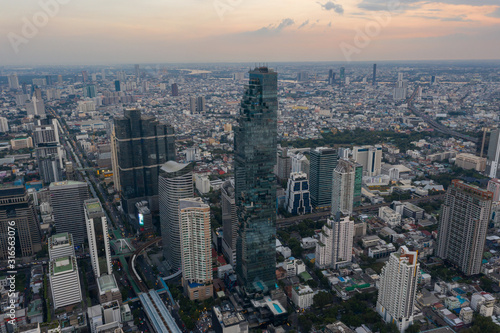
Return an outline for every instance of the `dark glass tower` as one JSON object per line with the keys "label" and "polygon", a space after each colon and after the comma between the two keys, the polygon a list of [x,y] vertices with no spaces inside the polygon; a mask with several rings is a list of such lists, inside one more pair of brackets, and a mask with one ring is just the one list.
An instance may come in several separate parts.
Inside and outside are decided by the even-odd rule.
{"label": "dark glass tower", "polygon": [[237,208],[238,222],[237,255],[237,273],[240,286],[244,288],[247,293],[266,292],[276,288],[275,261],[276,205],[276,180],[273,172],[277,156],[277,113],[278,109],[277,94],[277,72],[264,67],[259,67],[249,72],[249,83],[241,103],[240,114],[234,140],[235,150],[235,200]]}
{"label": "dark glass tower", "polygon": [[175,141],[174,130],[172,126],[160,123],[155,117],[142,115],[140,109],[126,109],[123,117],[115,118],[114,124],[115,128],[115,139],[117,163],[117,170],[120,180],[122,205],[125,212],[131,214],[135,214],[135,203],[144,200],[148,200],[150,211],[158,212],[158,179],[161,166],[169,160],[175,160]]}

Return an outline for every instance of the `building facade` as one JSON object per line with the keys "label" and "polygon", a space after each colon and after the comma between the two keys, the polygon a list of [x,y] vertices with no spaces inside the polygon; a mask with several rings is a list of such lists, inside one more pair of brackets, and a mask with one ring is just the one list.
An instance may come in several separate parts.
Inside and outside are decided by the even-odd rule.
{"label": "building facade", "polygon": [[383,268],[380,277],[378,297],[376,308],[377,312],[381,315],[384,321],[388,323],[395,323],[402,333],[413,323],[414,315],[413,313],[417,287],[420,274],[417,251],[409,251],[406,246],[401,246],[399,251],[391,254],[389,260]]}
{"label": "building facade", "polygon": [[60,233],[49,237],[48,241],[48,245],[49,259],[54,260],[62,257],[75,256],[75,251],[74,247],[73,238],[71,234],[67,233]]}
{"label": "building facade", "polygon": [[259,67],[249,72],[249,82],[242,100],[234,141],[235,197],[239,225],[237,244],[237,274],[240,287],[250,294],[257,292],[268,292],[276,287],[275,263],[276,249],[275,239],[276,231],[276,177],[273,171],[276,163],[277,149],[277,113],[278,109],[277,90],[277,72],[265,67]]}
{"label": "building facade", "polygon": [[76,257],[72,256],[64,257],[49,261],[49,272],[48,272],[53,302],[54,309],[57,309],[76,304],[82,302],[82,295],[78,269]]}
{"label": "building facade", "polygon": [[172,270],[176,271],[180,270],[182,265],[181,258],[181,234],[179,220],[179,199],[194,198],[193,172],[194,164],[181,164],[174,161],[169,161],[160,168],[159,185],[159,192],[160,214],[161,230],[164,255],[170,265]]}
{"label": "building facade", "polygon": [[377,145],[378,146],[362,146],[353,148],[353,159],[363,167],[363,175],[372,177],[377,176],[381,174],[382,155],[382,147]]}
{"label": "building facade", "polygon": [[234,179],[223,182],[221,189],[221,196],[222,218],[223,230],[222,251],[233,267],[236,267],[236,248],[238,225],[238,221],[235,200],[234,183]]}
{"label": "building facade", "polygon": [[337,268],[351,262],[352,260],[352,252],[354,233],[354,220],[349,216],[343,216],[336,220],[329,218],[320,235],[320,238],[316,246],[316,255],[315,264],[320,268]]}
{"label": "building facade", "polygon": [[448,261],[459,268],[466,275],[474,275],[480,273],[481,264],[488,225],[491,213],[493,193],[473,185],[469,185],[460,180],[453,180],[448,188],[442,208],[442,214],[438,232],[437,256]]}
{"label": "building facade", "polygon": [[496,129],[491,132],[488,150],[486,170],[487,175],[491,178],[500,178],[499,166],[500,160],[500,129]]}
{"label": "building facade", "polygon": [[339,161],[333,173],[332,196],[332,203],[331,208],[332,216],[335,217],[338,215],[348,215],[352,214],[355,200],[360,201],[360,194],[356,192],[361,190],[362,178],[360,175],[361,165],[350,160],[341,158]]}
{"label": "building facade", "polygon": [[301,215],[308,214],[312,212],[312,208],[310,200],[309,184],[306,173],[299,172],[301,173],[291,173],[288,182],[286,196],[286,208],[289,213],[295,215]]}
{"label": "building facade", "polygon": [[333,172],[337,165],[338,159],[337,150],[330,148],[320,147],[310,151],[310,168],[309,173],[311,201],[313,208],[327,208],[331,207],[333,176]]}
{"label": "building facade", "polygon": [[107,220],[99,199],[89,199],[84,202],[84,207],[88,241],[90,255],[92,267],[96,278],[104,274],[112,274],[111,254]]}

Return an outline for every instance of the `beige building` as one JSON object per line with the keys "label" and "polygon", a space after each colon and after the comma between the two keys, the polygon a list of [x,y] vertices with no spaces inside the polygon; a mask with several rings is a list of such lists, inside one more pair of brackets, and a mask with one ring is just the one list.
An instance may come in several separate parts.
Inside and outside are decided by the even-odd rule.
{"label": "beige building", "polygon": [[468,153],[461,153],[456,156],[455,165],[461,168],[466,170],[473,169],[477,171],[481,172],[485,171],[486,167],[486,158],[482,158]]}
{"label": "beige building", "polygon": [[18,138],[10,140],[10,143],[13,150],[17,150],[27,148],[32,148],[33,146],[32,138],[31,137],[27,137],[25,138]]}

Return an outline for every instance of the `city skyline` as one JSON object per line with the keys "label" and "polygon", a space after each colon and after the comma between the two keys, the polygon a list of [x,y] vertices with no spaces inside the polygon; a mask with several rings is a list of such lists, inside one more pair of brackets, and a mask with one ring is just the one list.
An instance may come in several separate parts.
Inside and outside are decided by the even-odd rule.
{"label": "city skyline", "polygon": [[[283,0],[265,4],[261,1],[234,1],[218,0],[202,2],[191,0],[180,3],[149,1],[139,8],[129,1],[122,1],[118,7],[113,3],[102,3],[47,0],[42,2],[8,3],[0,17],[3,23],[0,31],[5,37],[0,43],[0,58],[4,65],[37,64],[80,64],[182,62],[289,61],[379,61],[386,60],[499,59],[500,47],[495,41],[500,31],[500,6],[492,0],[473,5],[463,0],[443,0],[435,2],[413,1],[402,3],[373,0],[353,1],[320,1],[290,5]],[[267,50],[264,54],[252,46],[257,42]],[[367,32],[368,40],[361,38],[360,31]],[[349,58],[349,46],[357,49]],[[57,48],[57,58],[52,55]],[[47,2],[52,6],[41,6]]]}

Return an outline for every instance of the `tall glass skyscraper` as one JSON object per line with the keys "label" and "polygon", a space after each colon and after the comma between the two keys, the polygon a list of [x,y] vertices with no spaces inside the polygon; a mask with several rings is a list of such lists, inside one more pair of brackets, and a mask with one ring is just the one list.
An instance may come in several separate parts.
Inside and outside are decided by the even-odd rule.
{"label": "tall glass skyscraper", "polygon": [[240,285],[250,294],[258,292],[266,293],[276,288],[275,261],[276,205],[276,180],[273,172],[277,156],[277,113],[278,109],[277,92],[277,72],[264,67],[259,67],[249,72],[249,83],[241,103],[240,113],[234,139],[235,152],[234,156],[235,164],[235,197],[238,219],[237,260],[237,273]]}
{"label": "tall glass skyscraper", "polygon": [[141,115],[141,109],[125,109],[123,117],[114,118],[114,144],[116,148],[116,172],[119,173],[122,205],[126,213],[135,215],[135,203],[146,199],[152,212],[158,211],[158,179],[161,166],[169,160],[175,160],[175,141],[174,130],[172,126],[160,123],[154,116]]}

